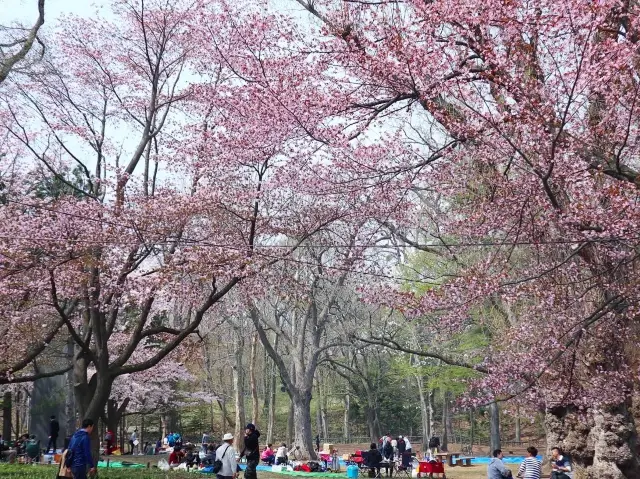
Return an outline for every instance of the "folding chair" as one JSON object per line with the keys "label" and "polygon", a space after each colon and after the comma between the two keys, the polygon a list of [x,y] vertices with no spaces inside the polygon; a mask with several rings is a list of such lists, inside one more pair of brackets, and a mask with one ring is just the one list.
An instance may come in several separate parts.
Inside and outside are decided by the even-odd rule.
{"label": "folding chair", "polygon": [[359,471],[363,477],[371,478],[380,479],[381,475],[380,474],[380,464],[375,465],[371,464],[370,459],[370,452],[361,452],[362,460],[362,466]]}
{"label": "folding chair", "polygon": [[411,453],[406,452],[401,455],[401,464],[397,468],[397,475],[404,475],[410,478],[412,477],[413,463],[413,458]]}

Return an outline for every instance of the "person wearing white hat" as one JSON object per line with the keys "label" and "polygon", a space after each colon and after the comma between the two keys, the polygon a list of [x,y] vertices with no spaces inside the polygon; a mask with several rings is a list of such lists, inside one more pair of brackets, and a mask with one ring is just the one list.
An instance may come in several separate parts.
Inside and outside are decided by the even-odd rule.
{"label": "person wearing white hat", "polygon": [[227,432],[223,437],[223,443],[216,451],[215,459],[219,458],[222,463],[222,468],[217,474],[217,479],[236,479],[238,475],[237,471],[236,452],[232,445],[233,444],[234,436]]}

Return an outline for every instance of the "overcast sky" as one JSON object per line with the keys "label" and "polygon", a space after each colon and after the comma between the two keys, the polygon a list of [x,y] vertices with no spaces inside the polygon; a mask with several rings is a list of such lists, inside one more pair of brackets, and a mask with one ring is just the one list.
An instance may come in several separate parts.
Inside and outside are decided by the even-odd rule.
{"label": "overcast sky", "polygon": [[[95,1],[87,0],[45,0],[45,23],[48,26],[54,26],[58,18],[62,15],[70,13],[74,13],[83,16],[89,16],[93,14],[100,4],[107,4],[107,2],[102,0]],[[29,24],[33,23],[37,18],[37,0],[0,0],[0,23],[6,25],[15,21],[25,22]]]}

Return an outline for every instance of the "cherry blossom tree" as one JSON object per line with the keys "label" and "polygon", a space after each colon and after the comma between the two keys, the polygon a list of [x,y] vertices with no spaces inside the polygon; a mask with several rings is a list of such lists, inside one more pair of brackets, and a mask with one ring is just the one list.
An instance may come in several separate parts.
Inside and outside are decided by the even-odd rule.
{"label": "cherry blossom tree", "polygon": [[[190,2],[126,2],[113,3],[117,21],[72,19],[52,42],[52,54],[29,84],[14,85],[3,93],[3,106],[9,114],[3,130],[22,149],[26,161],[35,161],[76,194],[41,199],[18,187],[10,191],[1,212],[3,289],[12,312],[2,325],[13,334],[43,326],[26,355],[4,366],[5,381],[34,380],[38,375],[15,376],[22,368],[23,374],[62,328],[75,340],[74,377],[78,410],[82,417],[101,417],[117,377],[140,373],[161,363],[198,328],[209,311],[241,281],[262,275],[312,235],[343,214],[346,207],[327,197],[314,198],[299,187],[311,174],[312,140],[299,122],[292,121],[285,105],[274,111],[265,92],[248,83],[238,83],[221,56],[233,54],[233,43],[215,51],[214,61],[203,61],[207,53],[194,53],[205,46],[194,27],[201,13],[224,28],[223,18]],[[60,173],[74,165],[85,174],[80,185]],[[272,243],[282,235],[294,239],[284,247]],[[186,69],[200,81],[182,82]],[[322,122],[322,111],[309,121]],[[140,357],[139,350],[152,351],[148,357]]]}
{"label": "cherry blossom tree", "polygon": [[405,145],[405,153],[396,164],[351,162],[348,169],[382,188],[398,187],[417,196],[439,195],[446,203],[445,214],[436,218],[437,228],[417,237],[407,233],[426,212],[387,221],[414,244],[443,251],[454,261],[463,252],[475,251],[475,258],[458,270],[456,279],[445,281],[412,305],[415,314],[437,313],[444,333],[467,327],[474,310],[491,300],[511,325],[485,361],[488,374],[478,389],[496,398],[525,397],[546,410],[549,445],[561,445],[587,471],[588,477],[634,477],[639,474],[635,427],[628,409],[637,373],[630,364],[626,349],[637,342],[634,325],[637,318],[637,168],[637,17],[632,3],[613,1],[587,2],[470,2],[454,0],[437,2],[312,2],[297,0],[322,27],[324,36],[317,35],[316,50],[324,52],[341,66],[346,83],[342,106],[354,119],[354,136],[384,125]]}

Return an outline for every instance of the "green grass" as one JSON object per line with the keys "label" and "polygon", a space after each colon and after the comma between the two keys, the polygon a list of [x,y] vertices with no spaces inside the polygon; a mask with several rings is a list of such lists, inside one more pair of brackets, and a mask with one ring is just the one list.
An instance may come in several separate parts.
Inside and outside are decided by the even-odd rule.
{"label": "green grass", "polygon": [[[98,478],[105,479],[194,479],[207,476],[194,473],[174,472],[176,471],[164,472],[157,469],[112,469],[100,468],[98,471]],[[38,465],[16,465],[0,464],[0,478],[17,479],[55,479],[58,471],[58,466]]]}

